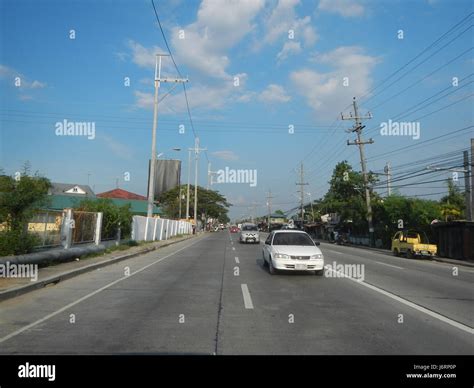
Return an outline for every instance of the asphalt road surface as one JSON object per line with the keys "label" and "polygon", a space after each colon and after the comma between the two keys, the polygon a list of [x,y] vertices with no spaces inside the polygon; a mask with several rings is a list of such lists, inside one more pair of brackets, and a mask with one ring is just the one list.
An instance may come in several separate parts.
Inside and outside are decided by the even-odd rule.
{"label": "asphalt road surface", "polygon": [[474,272],[472,268],[459,267],[457,271],[449,264],[394,257],[373,251],[350,247],[321,244],[326,264],[358,264],[364,267],[364,281],[343,277],[315,276],[309,273],[285,273],[271,276],[262,261],[262,245],[238,244],[238,234],[223,231],[208,234],[112,265],[0,303],[0,353],[7,354],[321,354],[329,355],[382,354],[474,354],[473,328],[474,313],[473,294]]}

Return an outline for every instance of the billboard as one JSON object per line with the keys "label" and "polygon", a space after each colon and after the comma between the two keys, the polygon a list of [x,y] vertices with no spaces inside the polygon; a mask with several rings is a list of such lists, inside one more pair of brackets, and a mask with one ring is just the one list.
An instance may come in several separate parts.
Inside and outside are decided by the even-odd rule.
{"label": "billboard", "polygon": [[[181,160],[163,160],[159,159],[156,160],[155,169],[154,195],[155,201],[160,195],[160,194],[180,185],[181,169]],[[150,169],[151,161],[149,161],[149,169],[148,178],[150,175]],[[149,181],[148,186],[149,188]]]}

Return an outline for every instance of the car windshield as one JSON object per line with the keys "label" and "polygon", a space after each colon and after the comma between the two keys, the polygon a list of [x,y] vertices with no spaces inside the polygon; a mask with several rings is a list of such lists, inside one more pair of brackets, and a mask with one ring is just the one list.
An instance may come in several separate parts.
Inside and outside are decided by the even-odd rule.
{"label": "car windshield", "polygon": [[258,230],[256,226],[250,225],[246,225],[248,226],[243,226],[242,230],[245,231],[256,231]]}
{"label": "car windshield", "polygon": [[426,234],[422,232],[408,232],[406,236],[409,239],[415,239],[419,238],[420,239],[420,243],[425,244],[429,244],[429,240]]}
{"label": "car windshield", "polygon": [[288,245],[309,246],[313,246],[314,243],[309,236],[305,233],[276,233],[273,241],[273,245]]}

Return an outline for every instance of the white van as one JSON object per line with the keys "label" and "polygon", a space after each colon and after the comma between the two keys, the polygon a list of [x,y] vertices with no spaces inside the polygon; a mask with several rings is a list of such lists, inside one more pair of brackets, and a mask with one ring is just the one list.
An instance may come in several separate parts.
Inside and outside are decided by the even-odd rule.
{"label": "white van", "polygon": [[242,243],[246,243],[250,242],[255,243],[260,243],[260,238],[258,229],[257,225],[248,223],[242,225],[240,233],[239,241]]}

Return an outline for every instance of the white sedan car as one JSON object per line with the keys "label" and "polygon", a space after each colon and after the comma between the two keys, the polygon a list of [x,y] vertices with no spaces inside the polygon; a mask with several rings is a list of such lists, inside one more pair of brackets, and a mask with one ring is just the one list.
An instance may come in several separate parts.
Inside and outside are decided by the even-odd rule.
{"label": "white sedan car", "polygon": [[270,273],[275,274],[278,270],[301,271],[315,271],[315,275],[323,275],[324,269],[324,258],[322,252],[318,247],[319,243],[315,243],[307,233],[299,230],[277,230],[270,233],[263,247],[263,257],[264,265],[268,264]]}

